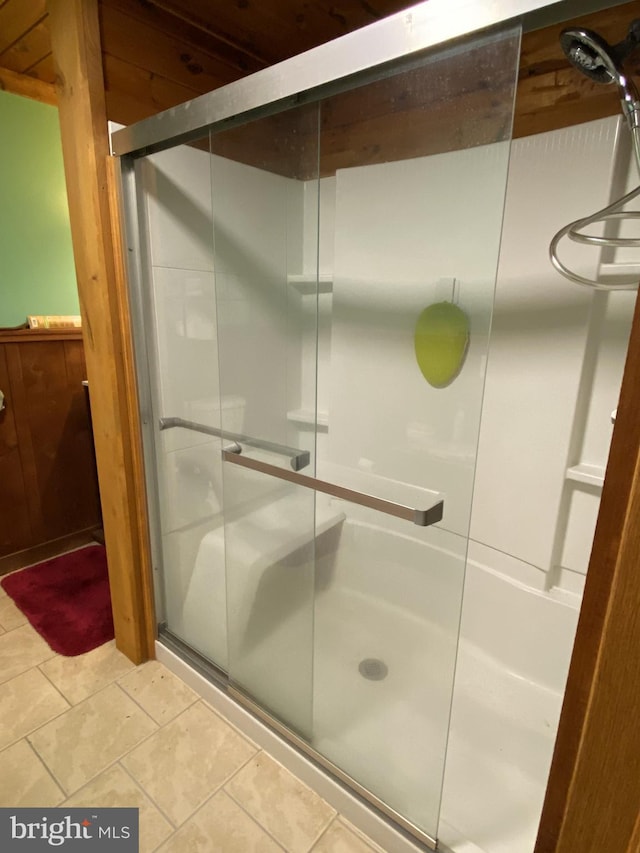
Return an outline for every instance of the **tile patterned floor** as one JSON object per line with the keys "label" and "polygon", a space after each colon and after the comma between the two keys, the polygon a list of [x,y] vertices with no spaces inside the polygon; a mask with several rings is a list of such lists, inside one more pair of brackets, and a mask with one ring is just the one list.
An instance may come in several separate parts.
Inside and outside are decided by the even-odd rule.
{"label": "tile patterned floor", "polygon": [[328,804],[222,718],[162,664],[153,661],[136,668],[110,643],[82,656],[66,658],[54,653],[32,628],[0,586],[0,806],[131,806],[140,808],[140,853],[278,853],[372,853],[380,850],[357,831]]}

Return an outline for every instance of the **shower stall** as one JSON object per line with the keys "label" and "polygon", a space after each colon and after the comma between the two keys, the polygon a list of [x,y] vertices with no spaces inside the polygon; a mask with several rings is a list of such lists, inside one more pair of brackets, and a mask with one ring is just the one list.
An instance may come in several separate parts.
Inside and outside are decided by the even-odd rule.
{"label": "shower stall", "polygon": [[[507,175],[533,178],[519,159],[555,152],[548,180],[570,175],[576,147],[603,173],[588,188],[607,202],[612,176],[624,183],[629,150],[614,119],[578,135],[570,127],[558,143],[510,151],[520,40],[519,15],[545,3],[510,2],[506,24],[479,3],[444,4],[431,1],[113,134],[113,152],[120,154],[160,643],[256,715],[420,844],[492,853],[527,853],[533,847],[576,621],[584,559],[597,507],[598,458],[605,457],[626,342],[630,293],[594,298],[553,276],[554,291],[511,288],[496,305],[496,280],[502,240],[501,270],[517,284],[526,250],[512,236]],[[548,335],[546,311],[569,322],[563,345],[572,366],[565,377],[571,405],[551,400],[549,419],[517,396],[529,357],[538,346],[531,323]],[[537,428],[566,436],[554,451],[562,467],[561,483],[549,483]],[[490,812],[498,823],[512,817],[519,826],[509,835],[492,837],[483,823]],[[589,426],[593,394],[607,411],[606,425]],[[532,457],[524,459],[514,440],[528,445]],[[496,626],[508,614],[512,636]]]}

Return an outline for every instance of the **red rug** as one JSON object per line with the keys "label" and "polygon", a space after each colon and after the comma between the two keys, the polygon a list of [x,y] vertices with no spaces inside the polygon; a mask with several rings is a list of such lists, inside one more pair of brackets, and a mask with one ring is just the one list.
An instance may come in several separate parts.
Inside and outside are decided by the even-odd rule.
{"label": "red rug", "polygon": [[114,638],[114,632],[105,548],[101,545],[91,545],[21,570],[2,579],[0,583],[29,621],[54,651],[66,656],[75,656],[91,650]]}

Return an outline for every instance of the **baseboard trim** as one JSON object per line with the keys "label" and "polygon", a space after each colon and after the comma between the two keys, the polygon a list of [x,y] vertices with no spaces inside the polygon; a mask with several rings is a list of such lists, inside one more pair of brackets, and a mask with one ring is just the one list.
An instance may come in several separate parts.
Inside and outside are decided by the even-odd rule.
{"label": "baseboard trim", "polygon": [[0,576],[51,558],[86,545],[101,541],[98,537],[101,528],[92,527],[65,536],[0,558]]}

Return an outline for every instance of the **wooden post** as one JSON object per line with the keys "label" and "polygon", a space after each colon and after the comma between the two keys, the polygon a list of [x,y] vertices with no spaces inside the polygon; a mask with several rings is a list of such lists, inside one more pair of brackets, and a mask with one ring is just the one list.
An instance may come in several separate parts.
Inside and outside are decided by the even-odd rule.
{"label": "wooden post", "polygon": [[638,853],[640,841],[640,410],[640,304],[637,300],[614,432],[575,644],[541,823],[535,853],[573,853],[599,850],[605,853]]}
{"label": "wooden post", "polygon": [[118,242],[118,213],[110,171],[104,86],[97,0],[49,0],[48,5],[53,56],[55,61],[62,144],[92,412],[97,463],[117,647],[137,664],[152,656],[155,631],[144,496],[139,450],[140,436],[131,353],[131,335]]}

